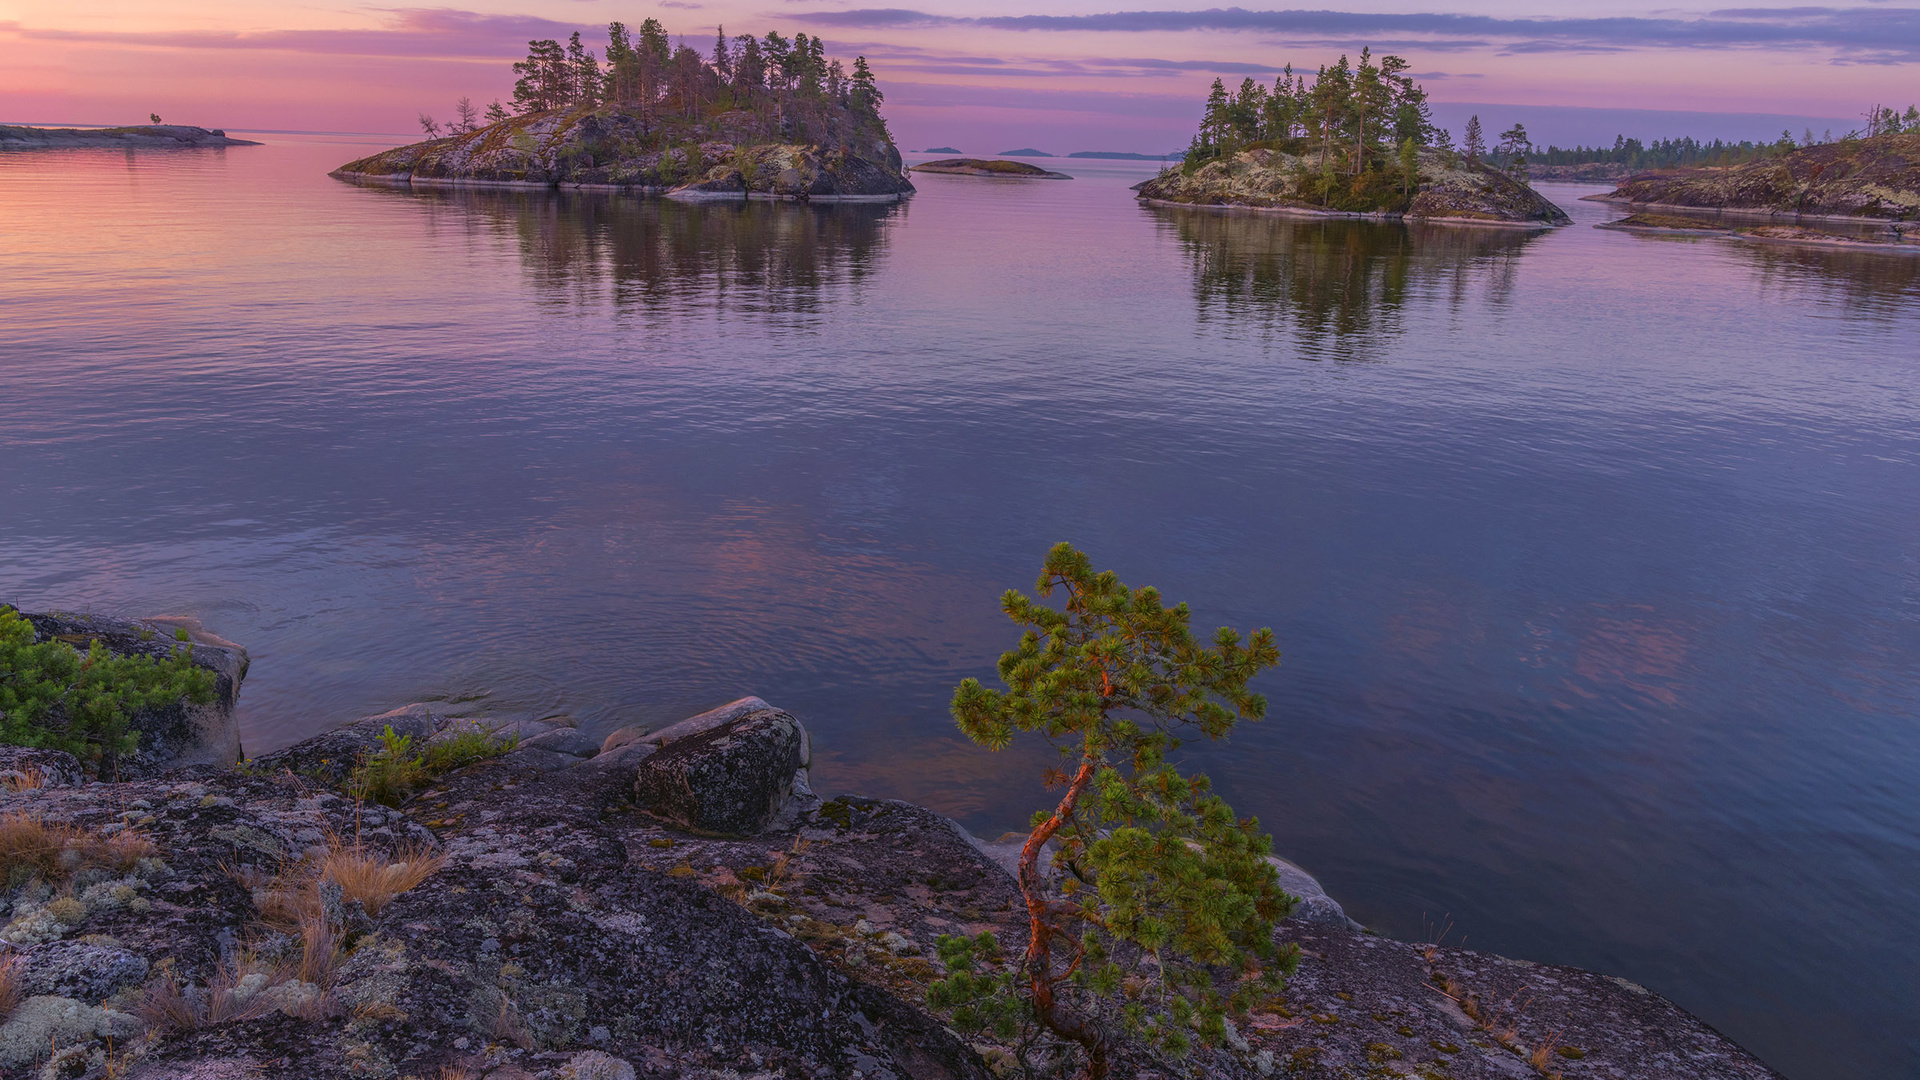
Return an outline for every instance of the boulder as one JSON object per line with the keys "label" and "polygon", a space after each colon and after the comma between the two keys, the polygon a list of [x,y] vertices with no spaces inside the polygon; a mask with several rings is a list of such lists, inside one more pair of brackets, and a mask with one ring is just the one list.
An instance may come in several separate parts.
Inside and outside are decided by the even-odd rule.
{"label": "boulder", "polygon": [[763,708],[725,722],[713,728],[669,742],[638,765],[635,791],[641,804],[660,817],[699,833],[727,836],[752,836],[771,825],[792,797],[803,769],[804,729],[798,720],[779,709]]}
{"label": "boulder", "polygon": [[[139,711],[130,718],[130,727],[140,735],[137,750],[116,762],[117,778],[130,779],[154,775],[165,770],[200,765],[228,766],[239,760],[242,753],[235,711],[239,689],[250,663],[245,648],[207,632],[194,618],[176,616],[129,621],[88,614],[20,612],[33,625],[38,640],[58,639],[86,651],[95,640],[117,655],[143,655],[161,659],[189,647],[194,664],[215,674],[214,697],[207,704],[179,703]],[[185,631],[186,642],[177,639],[176,631]]]}

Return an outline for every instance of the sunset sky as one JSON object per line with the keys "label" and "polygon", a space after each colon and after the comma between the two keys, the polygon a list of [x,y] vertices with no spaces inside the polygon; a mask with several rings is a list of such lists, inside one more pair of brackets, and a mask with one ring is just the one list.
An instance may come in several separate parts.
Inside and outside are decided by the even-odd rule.
{"label": "sunset sky", "polygon": [[422,110],[444,118],[462,93],[479,103],[511,97],[510,63],[533,37],[563,38],[577,28],[598,52],[607,21],[657,17],[705,53],[719,24],[731,34],[802,31],[825,36],[831,56],[867,55],[889,97],[885,111],[903,148],[943,144],[981,154],[1029,144],[1058,153],[1098,148],[1154,152],[1185,145],[1212,77],[1270,79],[1282,63],[1311,68],[1366,45],[1405,56],[1436,102],[1436,120],[1458,132],[1471,111],[1500,128],[1523,119],[1538,142],[1611,141],[1612,134],[1774,137],[1783,127],[1846,130],[1871,102],[1904,106],[1920,98],[1920,8],[1875,2],[1851,7],[1636,8],[1587,1],[1549,5],[1496,0],[1446,10],[1423,0],[1352,2],[1325,9],[1118,6],[1111,0],[1033,3],[911,0],[912,8],[856,8],[819,0],[667,0],[654,6],[614,0],[465,0],[459,7],[406,7],[333,0],[0,0],[0,122],[137,123],[156,111],[169,121],[235,128],[407,133]]}

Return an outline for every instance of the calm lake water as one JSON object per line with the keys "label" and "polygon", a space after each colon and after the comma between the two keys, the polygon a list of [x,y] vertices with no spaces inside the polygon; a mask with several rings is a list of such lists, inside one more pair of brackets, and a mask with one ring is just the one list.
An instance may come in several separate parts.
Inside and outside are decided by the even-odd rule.
{"label": "calm lake water", "polygon": [[1074,160],[1072,183],[928,176],[902,207],[690,206],[607,197],[369,190],[324,176],[366,144],[283,140],[259,148],[143,155],[85,151],[0,156],[0,596],[20,606],[195,614],[255,656],[240,706],[251,753],[414,699],[471,699],[496,714],[569,712],[590,730],[675,718],[749,692],[793,709],[815,730],[818,788],[917,799],[994,834],[1040,805],[1039,752],[987,753],[961,741],[945,711],[950,689],[1014,642],[996,596],[1031,584],[1047,545],[1067,538],[1133,581],[1191,602],[1202,625],[1274,626],[1286,659],[1265,682],[1271,717],[1191,757],[1369,926],[1626,976],[1672,997],[1798,1080],[1920,1076],[1920,258],[1595,231],[1615,211],[1576,199],[1594,187],[1542,185],[1576,220],[1553,234],[1338,223],[1140,208],[1127,191],[1149,168]]}

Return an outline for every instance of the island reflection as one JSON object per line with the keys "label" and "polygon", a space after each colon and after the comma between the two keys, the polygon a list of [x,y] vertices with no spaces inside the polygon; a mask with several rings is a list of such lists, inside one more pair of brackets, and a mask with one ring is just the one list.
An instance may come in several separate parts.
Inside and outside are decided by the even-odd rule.
{"label": "island reflection", "polygon": [[1153,206],[1144,209],[1177,238],[1191,265],[1198,321],[1232,337],[1290,341],[1295,351],[1312,359],[1364,360],[1384,351],[1403,330],[1404,307],[1416,299],[1443,299],[1455,310],[1471,296],[1494,308],[1508,302],[1521,253],[1542,234],[1535,230],[1428,225],[1336,219],[1307,219],[1274,214]]}
{"label": "island reflection", "polygon": [[511,241],[534,287],[543,299],[618,304],[668,314],[694,308],[729,314],[806,314],[818,311],[829,297],[859,288],[878,272],[888,245],[890,223],[905,216],[906,203],[802,204],[770,201],[697,203],[614,194],[486,189],[421,189],[394,193],[433,207],[436,227],[454,226]]}

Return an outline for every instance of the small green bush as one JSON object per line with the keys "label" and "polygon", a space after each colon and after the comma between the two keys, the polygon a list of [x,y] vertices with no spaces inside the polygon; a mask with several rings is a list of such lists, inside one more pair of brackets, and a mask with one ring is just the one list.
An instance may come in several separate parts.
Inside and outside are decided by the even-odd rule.
{"label": "small green bush", "polygon": [[397,734],[389,724],[381,735],[381,748],[357,765],[347,780],[347,790],[352,797],[397,807],[422,786],[439,776],[479,761],[505,754],[514,748],[518,740],[514,736],[499,737],[480,731],[464,731],[415,753],[413,736]]}
{"label": "small green bush", "polygon": [[[0,743],[61,750],[71,753],[99,771],[110,772],[116,757],[136,750],[139,732],[128,730],[131,716],[143,709],[160,707],[186,700],[200,705],[213,700],[214,674],[193,664],[191,643],[162,661],[148,656],[117,656],[95,640],[84,654],[62,640],[36,642],[33,625],[10,607],[0,607]],[[175,636],[185,640],[184,629]]]}

